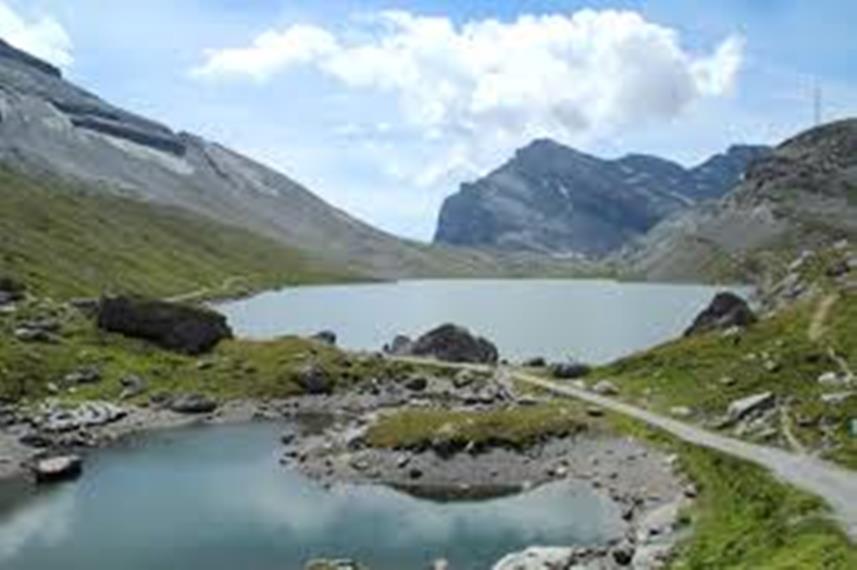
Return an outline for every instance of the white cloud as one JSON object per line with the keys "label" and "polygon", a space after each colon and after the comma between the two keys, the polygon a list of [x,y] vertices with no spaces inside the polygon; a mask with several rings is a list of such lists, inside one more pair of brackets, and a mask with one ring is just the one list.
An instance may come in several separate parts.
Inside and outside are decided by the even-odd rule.
{"label": "white cloud", "polygon": [[281,69],[298,64],[307,64],[332,55],[340,50],[335,37],[323,29],[307,25],[295,25],[281,32],[267,31],[256,38],[250,47],[218,50],[209,50],[204,64],[192,70],[192,75],[199,77],[210,77],[234,74],[250,76],[257,80],[264,80]]}
{"label": "white cloud", "polygon": [[73,63],[71,39],[60,23],[50,16],[43,16],[27,20],[10,8],[7,4],[0,2],[0,36],[12,45],[37,57],[64,68],[68,67]]}
{"label": "white cloud", "polygon": [[742,63],[743,39],[729,36],[707,53],[694,53],[682,47],[677,30],[652,22],[635,12],[585,9],[570,14],[524,15],[509,23],[490,19],[468,22],[458,27],[445,17],[425,17],[402,11],[383,12],[357,21],[343,34],[319,27],[300,25],[261,34],[250,47],[207,52],[205,62],[192,73],[210,78],[252,78],[263,81],[297,66],[309,66],[347,86],[350,92],[366,91],[394,98],[389,122],[408,129],[429,145],[445,143],[451,152],[439,154],[435,164],[423,163],[410,174],[415,187],[450,178],[446,174],[495,166],[487,161],[544,135],[573,144],[676,117],[697,100],[727,95],[734,87]]}

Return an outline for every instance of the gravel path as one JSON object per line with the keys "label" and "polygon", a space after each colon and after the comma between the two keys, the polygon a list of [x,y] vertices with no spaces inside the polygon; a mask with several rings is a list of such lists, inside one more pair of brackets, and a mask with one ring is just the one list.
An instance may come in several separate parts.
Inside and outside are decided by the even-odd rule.
{"label": "gravel path", "polygon": [[560,395],[573,397],[637,419],[666,431],[687,442],[716,450],[766,467],[782,480],[814,494],[826,500],[834,510],[837,517],[852,539],[857,540],[857,473],[810,456],[746,442],[727,437],[624,403],[567,385],[521,373],[514,373],[515,377],[520,381],[549,390]]}
{"label": "gravel path", "polygon": [[[652,426],[662,429],[687,442],[709,448],[762,466],[774,473],[779,479],[822,498],[831,506],[838,521],[852,539],[857,541],[857,473],[811,456],[747,442],[720,435],[699,427],[692,425],[564,383],[553,381],[511,368],[508,373],[516,380],[551,391],[556,394],[581,400],[632,417]],[[401,360],[435,365],[446,368],[491,372],[497,370],[482,365],[442,363],[420,359],[405,358]]]}

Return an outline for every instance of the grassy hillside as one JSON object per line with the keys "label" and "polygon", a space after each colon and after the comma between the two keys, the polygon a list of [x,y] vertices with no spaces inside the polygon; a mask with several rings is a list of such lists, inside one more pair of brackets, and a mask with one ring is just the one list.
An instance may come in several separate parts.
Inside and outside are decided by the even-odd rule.
{"label": "grassy hillside", "polygon": [[[620,386],[622,398],[667,414],[679,407],[686,407],[690,413],[689,420],[713,427],[718,426],[730,402],[754,394],[770,391],[777,396],[779,413],[757,429],[735,434],[770,444],[811,451],[857,470],[857,434],[851,424],[857,419],[857,386],[853,377],[857,362],[857,274],[837,281],[828,277],[824,272],[836,259],[852,253],[817,252],[801,269],[802,279],[814,293],[780,310],[738,334],[725,335],[720,332],[676,340],[596,370],[595,376],[611,378]],[[840,378],[832,382],[818,381],[825,374]]]}
{"label": "grassy hillside", "polygon": [[184,211],[75,187],[55,180],[28,177],[0,167],[0,275],[12,275],[27,283],[36,293],[64,298],[99,294],[105,291],[130,291],[147,295],[168,296],[206,289],[218,294],[225,287],[233,294],[243,287],[254,289],[267,286],[345,279],[349,274],[312,263],[298,252],[243,230],[198,217]]}

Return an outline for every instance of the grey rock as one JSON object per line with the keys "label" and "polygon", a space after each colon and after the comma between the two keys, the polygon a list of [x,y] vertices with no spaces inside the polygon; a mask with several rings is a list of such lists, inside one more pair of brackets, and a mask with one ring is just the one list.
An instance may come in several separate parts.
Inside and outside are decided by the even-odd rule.
{"label": "grey rock", "polygon": [[565,362],[563,363],[556,363],[551,365],[550,372],[553,377],[559,379],[576,379],[588,375],[592,368],[586,364],[578,362]]}
{"label": "grey rock", "polygon": [[335,332],[329,330],[325,330],[317,333],[312,337],[313,339],[328,345],[332,346],[336,346],[337,342],[337,336]]}
{"label": "grey rock", "polygon": [[820,395],[820,401],[825,404],[832,405],[837,405],[841,404],[850,398],[854,396],[857,392],[851,391],[845,391],[843,392],[827,393]]}
{"label": "grey rock", "polygon": [[441,361],[474,363],[495,364],[498,360],[498,352],[496,347],[489,341],[473,334],[465,328],[452,324],[444,324],[419,337],[407,350],[407,354],[414,356],[435,358]]}
{"label": "grey rock", "polygon": [[147,390],[148,384],[145,379],[138,375],[134,374],[124,375],[120,380],[120,384],[122,387],[122,391],[120,395],[120,399],[129,399],[139,396]]}
{"label": "grey rock", "polygon": [[210,398],[200,394],[186,394],[171,398],[168,405],[169,409],[175,412],[185,414],[207,414],[216,410],[218,406],[217,402]]}
{"label": "grey rock", "polygon": [[406,381],[405,386],[408,390],[415,392],[421,392],[425,391],[428,386],[428,380],[423,376],[416,376],[411,378]]}
{"label": "grey rock", "polygon": [[76,478],[82,473],[82,460],[79,456],[73,455],[64,455],[41,459],[36,461],[33,467],[33,472],[36,482],[41,483],[50,483],[68,480]]}
{"label": "grey rock", "polygon": [[319,364],[311,363],[303,366],[297,373],[297,381],[307,394],[314,395],[330,394],[333,390],[333,384],[331,379],[325,370]]}
{"label": "grey rock", "polygon": [[700,334],[719,329],[724,330],[735,326],[744,327],[756,322],[757,318],[744,300],[740,297],[730,292],[719,292],[711,302],[694,320],[690,327],[685,331],[684,336],[690,336]]}
{"label": "grey rock", "polygon": [[102,299],[99,305],[97,320],[98,327],[104,330],[152,342],[166,349],[191,354],[197,354],[208,351],[223,339],[230,338],[232,334],[224,316],[210,310],[162,301],[122,296]]}
{"label": "grey rock", "polygon": [[619,390],[617,386],[611,382],[607,380],[601,380],[594,385],[592,389],[596,393],[602,395],[609,396],[613,396],[619,394]]}
{"label": "grey rock", "polygon": [[771,392],[763,392],[732,401],[727,408],[727,415],[731,421],[739,421],[754,413],[769,409],[775,405],[776,401],[775,395]]}
{"label": "grey rock", "polygon": [[63,377],[63,383],[68,386],[71,386],[83,384],[91,384],[99,382],[102,376],[99,368],[95,366],[84,366],[68,374]]}

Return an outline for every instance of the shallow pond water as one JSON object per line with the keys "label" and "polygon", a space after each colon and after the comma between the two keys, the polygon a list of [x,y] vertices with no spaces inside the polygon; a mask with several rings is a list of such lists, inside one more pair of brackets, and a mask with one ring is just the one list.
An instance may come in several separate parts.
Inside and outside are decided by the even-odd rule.
{"label": "shallow pond water", "polygon": [[38,490],[12,485],[0,486],[0,568],[7,570],[97,570],[206,569],[300,570],[311,557],[353,557],[370,565],[373,570],[421,570],[438,557],[448,558],[456,570],[483,570],[507,553],[532,544],[597,544],[620,533],[619,515],[614,504],[593,492],[588,485],[564,482],[542,487],[524,494],[481,501],[441,503],[415,498],[384,486],[344,486],[327,490],[278,464],[280,425],[260,423],[187,429],[151,434],[93,454],[88,460],[84,476],[77,482]]}
{"label": "shallow pond water", "polygon": [[540,355],[554,360],[574,358],[592,363],[604,363],[654,345],[680,334],[700,310],[706,306],[718,289],[710,286],[615,282],[607,280],[434,280],[391,283],[303,287],[264,293],[251,298],[217,305],[217,309],[226,315],[238,335],[259,338],[268,338],[288,334],[310,335],[324,329],[336,331],[342,346],[352,349],[378,350],[397,334],[416,336],[444,322],[453,322],[467,326],[496,343],[503,357],[517,359]]}

